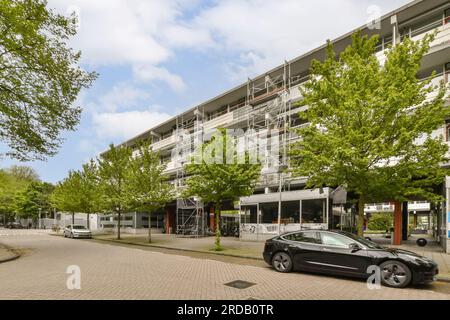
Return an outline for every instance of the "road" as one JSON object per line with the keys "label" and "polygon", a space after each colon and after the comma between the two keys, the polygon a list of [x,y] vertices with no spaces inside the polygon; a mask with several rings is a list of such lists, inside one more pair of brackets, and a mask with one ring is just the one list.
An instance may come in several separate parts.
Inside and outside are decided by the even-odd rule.
{"label": "road", "polygon": [[[403,289],[382,288],[377,290],[368,290],[366,281],[299,273],[281,274],[261,265],[244,264],[175,254],[145,250],[137,248],[106,244],[90,240],[74,240],[50,235],[44,231],[24,230],[8,230],[0,229],[0,242],[20,250],[24,255],[17,260],[0,264],[0,299],[190,299],[364,299],[443,299],[450,300],[450,283],[437,283],[428,286]],[[68,266],[77,266],[81,272],[80,289],[69,290],[66,283],[71,274],[66,273]],[[241,280],[256,284],[246,289],[235,289],[224,284],[235,280]]]}

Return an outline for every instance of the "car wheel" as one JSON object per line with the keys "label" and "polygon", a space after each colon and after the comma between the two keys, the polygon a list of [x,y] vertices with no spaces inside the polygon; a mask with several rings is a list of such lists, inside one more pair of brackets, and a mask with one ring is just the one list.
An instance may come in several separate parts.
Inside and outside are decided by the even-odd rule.
{"label": "car wheel", "polygon": [[390,287],[399,288],[403,288],[410,284],[412,277],[411,271],[408,266],[401,262],[391,260],[383,262],[380,266],[381,272],[381,280],[384,285]]}
{"label": "car wheel", "polygon": [[63,233],[64,238],[68,237],[67,236],[65,230]]}
{"label": "car wheel", "polygon": [[73,239],[74,237],[73,233],[71,231],[70,236],[70,238]]}
{"label": "car wheel", "polygon": [[287,273],[291,271],[293,267],[293,265],[291,257],[286,253],[282,252],[277,252],[273,257],[272,261],[272,265],[275,269],[276,271],[284,273]]}

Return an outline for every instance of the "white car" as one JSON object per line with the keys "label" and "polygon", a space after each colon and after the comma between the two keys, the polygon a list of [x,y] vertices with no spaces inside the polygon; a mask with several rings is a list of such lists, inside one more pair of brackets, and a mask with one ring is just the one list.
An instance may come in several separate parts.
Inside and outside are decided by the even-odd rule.
{"label": "white car", "polygon": [[92,238],[92,234],[90,230],[85,227],[81,225],[69,225],[65,227],[63,232],[64,236],[64,237],[77,238]]}

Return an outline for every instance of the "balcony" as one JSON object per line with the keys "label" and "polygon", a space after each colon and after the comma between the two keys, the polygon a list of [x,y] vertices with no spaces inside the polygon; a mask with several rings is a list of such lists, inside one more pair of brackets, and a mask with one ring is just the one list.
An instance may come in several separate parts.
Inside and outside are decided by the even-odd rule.
{"label": "balcony", "polygon": [[233,122],[233,112],[228,112],[213,119],[204,123],[203,127],[205,131],[207,131],[221,127]]}
{"label": "balcony", "polygon": [[415,41],[419,41],[423,39],[426,35],[432,33],[436,30],[438,30],[438,34],[437,34],[435,39],[430,43],[430,50],[434,48],[435,47],[443,45],[450,45],[450,23],[447,23],[439,26],[439,24],[442,24],[442,21],[433,22],[439,27],[423,32],[421,32],[421,29],[426,30],[427,26],[423,27],[423,28],[412,31],[413,30],[410,31],[411,35],[411,39]]}
{"label": "balcony", "polygon": [[156,142],[151,145],[152,149],[155,151],[163,149],[171,146],[175,144],[175,135],[171,135],[171,136],[162,140]]}

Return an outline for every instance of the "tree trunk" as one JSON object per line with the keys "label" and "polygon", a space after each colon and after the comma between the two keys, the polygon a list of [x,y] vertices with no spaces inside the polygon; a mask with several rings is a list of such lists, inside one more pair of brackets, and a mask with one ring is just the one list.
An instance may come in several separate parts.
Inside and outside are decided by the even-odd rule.
{"label": "tree trunk", "polygon": [[357,233],[359,236],[363,236],[364,230],[363,231],[364,219],[364,212],[365,202],[364,197],[360,195],[358,201],[358,218],[357,229]]}
{"label": "tree trunk", "polygon": [[117,232],[117,240],[121,240],[121,235],[120,231],[121,225],[121,211],[119,208],[118,213],[118,220],[117,229],[118,227]]}
{"label": "tree trunk", "polygon": [[221,240],[220,221],[220,205],[218,202],[215,206],[216,231],[215,235],[215,251],[221,251],[223,250],[221,246]]}
{"label": "tree trunk", "polygon": [[148,218],[149,223],[148,228],[149,228],[148,233],[148,243],[151,243],[152,242],[151,231],[151,213],[149,213]]}
{"label": "tree trunk", "polygon": [[72,227],[75,223],[75,214],[76,213],[72,212]]}
{"label": "tree trunk", "polygon": [[90,215],[91,214],[87,213],[87,228],[90,229]]}

